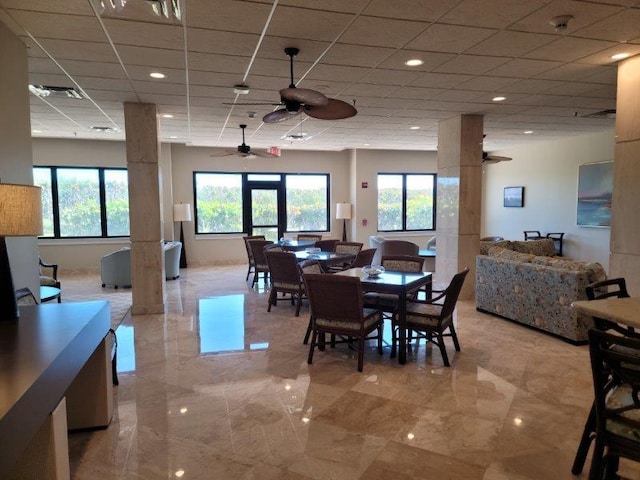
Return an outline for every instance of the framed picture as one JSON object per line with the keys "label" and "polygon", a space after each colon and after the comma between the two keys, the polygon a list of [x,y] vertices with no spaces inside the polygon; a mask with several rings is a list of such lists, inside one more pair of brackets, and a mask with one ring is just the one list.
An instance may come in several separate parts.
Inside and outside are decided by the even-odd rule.
{"label": "framed picture", "polygon": [[518,186],[516,187],[504,187],[503,207],[524,207],[524,186]]}
{"label": "framed picture", "polygon": [[611,223],[611,209],[613,182],[613,162],[604,162],[600,163],[595,163],[579,165],[578,178],[577,221],[577,226],[588,227],[610,227]]}

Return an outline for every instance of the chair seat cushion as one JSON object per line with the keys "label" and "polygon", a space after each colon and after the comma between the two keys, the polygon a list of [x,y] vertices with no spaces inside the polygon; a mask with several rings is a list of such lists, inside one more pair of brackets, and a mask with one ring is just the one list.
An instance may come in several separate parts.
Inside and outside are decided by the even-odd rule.
{"label": "chair seat cushion", "polygon": [[[360,331],[360,324],[355,322],[346,322],[334,321],[320,318],[316,318],[315,321],[318,327],[337,328],[347,330]],[[377,310],[365,308],[363,311],[365,317],[364,322],[364,331],[368,330],[382,320],[381,313]]]}
{"label": "chair seat cushion", "polygon": [[302,288],[301,284],[274,281],[273,283],[272,281],[272,287],[283,289],[290,289],[297,290]]}
{"label": "chair seat cushion", "polygon": [[437,327],[438,325],[438,320],[437,318],[440,314],[443,306],[438,304],[420,303],[413,302],[407,306],[406,321],[407,325],[411,324],[424,326]]}
{"label": "chair seat cushion", "polygon": [[48,286],[57,287],[58,283],[56,280],[51,277],[45,276],[40,276],[40,285],[43,286]]}

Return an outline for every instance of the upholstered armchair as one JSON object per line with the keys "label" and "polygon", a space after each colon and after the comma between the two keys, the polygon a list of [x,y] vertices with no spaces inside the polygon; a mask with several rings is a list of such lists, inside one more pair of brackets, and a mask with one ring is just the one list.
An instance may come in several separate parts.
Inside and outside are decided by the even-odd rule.
{"label": "upholstered armchair", "polygon": [[[61,285],[57,278],[58,272],[58,264],[54,264],[45,262],[39,257],[40,277],[40,286],[48,286],[57,288],[61,288]],[[47,272],[50,275],[46,275]]]}

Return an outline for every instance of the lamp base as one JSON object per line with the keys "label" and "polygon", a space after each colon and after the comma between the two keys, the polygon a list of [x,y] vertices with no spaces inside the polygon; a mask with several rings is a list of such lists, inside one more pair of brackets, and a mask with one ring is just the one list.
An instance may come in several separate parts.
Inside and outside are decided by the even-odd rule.
{"label": "lamp base", "polygon": [[343,232],[342,241],[346,242],[347,240],[346,220],[347,219],[343,219]]}
{"label": "lamp base", "polygon": [[183,230],[183,223],[181,220],[180,225],[180,241],[182,245],[181,248],[180,258],[180,262],[179,264],[180,268],[187,268],[187,262]]}
{"label": "lamp base", "polygon": [[19,317],[19,312],[16,299],[14,286],[11,271],[6,244],[5,237],[0,237],[0,321],[16,321]]}

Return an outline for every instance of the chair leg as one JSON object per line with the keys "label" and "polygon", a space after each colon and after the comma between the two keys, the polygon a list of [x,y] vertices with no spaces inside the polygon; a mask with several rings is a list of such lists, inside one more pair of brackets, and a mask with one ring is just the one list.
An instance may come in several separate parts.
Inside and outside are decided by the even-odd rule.
{"label": "chair leg", "polygon": [[308,343],[310,335],[312,331],[312,319],[310,315],[308,326],[307,329],[303,342],[305,345]]}
{"label": "chair leg", "polygon": [[246,276],[245,282],[246,281],[248,281],[249,276],[251,272],[251,266],[249,266]]}
{"label": "chair leg", "polygon": [[277,291],[272,287],[268,300],[268,307],[267,311],[270,312],[271,310],[272,305],[276,305],[277,299],[276,301],[277,295]]}
{"label": "chair leg", "polygon": [[302,300],[302,295],[303,294],[299,293],[297,295],[297,304],[296,309],[295,316],[298,317],[300,312]]}
{"label": "chair leg", "polygon": [[456,351],[461,351],[460,345],[458,339],[453,323],[451,323],[449,327],[449,329],[451,333],[451,337],[453,341],[455,348]]}
{"label": "chair leg", "polygon": [[595,431],[596,426],[595,409],[595,405],[593,404],[586,421],[583,432],[573,464],[571,471],[573,475],[578,475],[582,472],[586,459]]}
{"label": "chair leg", "polygon": [[383,323],[381,322],[378,327],[378,352],[380,356],[383,355],[383,347],[382,343],[383,339]]}
{"label": "chair leg", "polygon": [[112,360],[112,382],[115,386],[119,385],[119,382],[117,374],[117,349],[118,345],[117,342],[117,338],[115,330],[110,328],[109,331],[113,336],[114,342],[114,354]]}
{"label": "chair leg", "polygon": [[316,345],[317,335],[317,331],[313,330],[311,338],[310,348],[308,358],[308,364],[312,364],[314,349]]}
{"label": "chair leg", "polygon": [[358,340],[358,371],[361,372],[363,371],[364,349],[365,349],[365,338],[364,336],[360,336]]}
{"label": "chair leg", "polygon": [[589,480],[598,480],[602,479],[604,444],[596,437],[595,441],[595,445],[593,453],[591,465],[589,473]]}
{"label": "chair leg", "polygon": [[441,332],[438,332],[438,340],[439,346],[443,360],[444,366],[449,367],[450,365],[444,341],[444,338]]}

